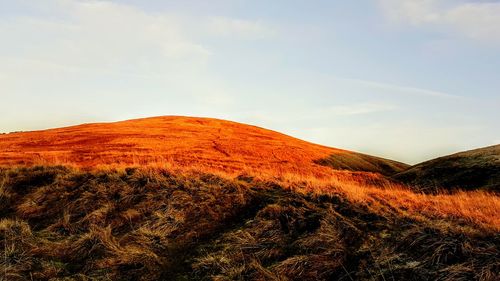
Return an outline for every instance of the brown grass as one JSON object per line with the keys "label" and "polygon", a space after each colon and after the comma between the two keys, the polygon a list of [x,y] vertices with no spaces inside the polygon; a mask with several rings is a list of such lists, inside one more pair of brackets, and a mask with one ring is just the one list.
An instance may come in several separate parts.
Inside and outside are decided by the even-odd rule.
{"label": "brown grass", "polygon": [[427,194],[417,193],[376,173],[332,169],[314,162],[338,153],[351,164],[350,152],[316,145],[263,129],[215,119],[164,117],[106,124],[94,124],[37,132],[9,134],[0,136],[0,189],[0,248],[5,254],[0,264],[1,280],[308,280],[497,280],[500,269],[500,196],[482,191]]}
{"label": "brown grass", "polygon": [[[500,262],[498,230],[488,218],[491,214],[477,216],[483,209],[474,212],[469,205],[487,198],[487,194],[477,192],[454,195],[433,195],[413,194],[401,187],[386,185],[382,187],[367,183],[361,188],[359,184],[333,181],[326,187],[305,179],[289,178],[290,183],[264,181],[246,176],[230,179],[199,172],[179,173],[162,169],[137,169],[86,171],[61,166],[0,169],[0,247],[5,254],[0,263],[3,280],[325,280],[496,280]],[[432,208],[415,205],[423,200],[436,205]],[[498,201],[492,201],[490,208],[497,208]]]}

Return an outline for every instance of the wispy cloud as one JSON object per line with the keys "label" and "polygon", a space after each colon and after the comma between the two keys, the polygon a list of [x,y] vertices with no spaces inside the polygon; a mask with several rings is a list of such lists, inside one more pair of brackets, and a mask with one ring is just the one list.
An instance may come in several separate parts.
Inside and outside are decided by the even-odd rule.
{"label": "wispy cloud", "polygon": [[385,93],[394,93],[412,95],[428,96],[432,97],[457,99],[462,98],[455,95],[433,90],[419,88],[413,87],[403,86],[380,82],[360,79],[339,77],[333,77],[333,79],[345,81],[363,85],[374,88],[389,90]]}
{"label": "wispy cloud", "polygon": [[[186,36],[176,19],[165,15],[152,15],[130,6],[101,1],[51,1],[53,9],[51,17],[43,17],[29,16],[6,18],[0,19],[0,35],[2,39],[1,52],[13,58],[19,57],[25,60],[44,61],[48,64],[72,67],[117,70],[123,71],[125,69],[158,72],[178,67],[180,62],[201,62],[211,53],[208,49]],[[38,30],[35,35],[32,30]]]}
{"label": "wispy cloud", "polygon": [[387,16],[395,21],[417,26],[434,26],[450,32],[458,33],[469,38],[496,44],[500,44],[500,2],[496,1],[472,1],[468,2],[443,0],[378,0],[378,2]]}
{"label": "wispy cloud", "polygon": [[[167,101],[167,109],[163,108],[163,114],[168,110],[181,108],[182,104],[220,106],[225,105],[231,101],[223,82],[206,70],[213,51],[204,45],[179,16],[159,12],[155,13],[147,12],[138,7],[105,1],[46,0],[46,8],[34,2],[25,2],[34,12],[22,14],[15,13],[0,17],[0,82],[0,96],[5,99],[0,108],[5,116],[16,115],[15,107],[7,106],[23,100],[39,100],[50,105],[52,109],[45,109],[60,115],[77,107],[90,112],[102,110],[106,103],[117,105],[132,102],[129,107],[136,108],[141,104],[148,104],[147,110]],[[86,108],[81,101],[95,103]]]}
{"label": "wispy cloud", "polygon": [[373,113],[390,111],[396,109],[396,106],[390,104],[374,103],[360,103],[362,104],[339,105],[330,107],[325,110],[330,113],[336,115],[342,115],[346,116],[355,115],[364,115]]}

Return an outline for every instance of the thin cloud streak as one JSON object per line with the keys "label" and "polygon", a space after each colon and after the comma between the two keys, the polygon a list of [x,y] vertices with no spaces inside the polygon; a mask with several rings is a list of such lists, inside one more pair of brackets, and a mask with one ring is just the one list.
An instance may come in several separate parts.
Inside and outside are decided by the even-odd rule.
{"label": "thin cloud streak", "polygon": [[390,111],[396,109],[396,106],[388,104],[366,103],[364,104],[341,105],[328,108],[328,111],[336,115],[350,116],[355,115],[363,115],[382,112]]}
{"label": "thin cloud streak", "polygon": [[376,88],[391,90],[410,95],[424,96],[428,96],[440,98],[455,99],[463,99],[463,97],[442,92],[426,89],[412,87],[402,86],[391,84],[373,81],[353,78],[336,77],[332,78],[343,81],[351,82],[368,86]]}

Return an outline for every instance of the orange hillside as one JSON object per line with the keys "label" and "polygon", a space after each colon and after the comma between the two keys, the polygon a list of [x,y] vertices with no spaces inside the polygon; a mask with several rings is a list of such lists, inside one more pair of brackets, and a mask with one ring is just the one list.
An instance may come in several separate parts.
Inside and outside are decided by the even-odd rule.
{"label": "orange hillside", "polygon": [[[144,165],[184,170],[199,170],[224,176],[233,176],[243,174],[292,186],[307,192],[343,193],[350,200],[363,204],[377,212],[393,211],[413,219],[424,220],[428,217],[452,217],[467,220],[497,231],[500,227],[498,216],[499,197],[483,192],[463,192],[451,195],[445,194],[435,195],[417,194],[377,173],[377,169],[383,173],[389,165],[392,170],[404,169],[407,165],[397,162],[354,152],[317,145],[259,127],[215,119],[168,116],[109,123],[88,124],[70,127],[30,132],[13,133],[0,135],[0,166],[32,164],[70,164],[78,167],[91,168],[104,166],[121,167]],[[349,171],[339,171],[332,168],[344,169]]]}
{"label": "orange hillside", "polygon": [[179,167],[190,167],[236,173],[257,171],[261,174],[269,173],[273,175],[292,174],[308,176],[322,176],[331,174],[333,169],[313,163],[316,160],[323,159],[332,155],[342,155],[342,160],[356,153],[314,144],[272,131],[253,126],[228,121],[206,118],[168,116],[141,119],[111,123],[86,124],[77,126],[39,131],[14,133],[0,135],[0,165],[23,164],[41,164],[54,163],[71,164],[84,167],[92,167],[100,165],[134,165],[167,164]]}

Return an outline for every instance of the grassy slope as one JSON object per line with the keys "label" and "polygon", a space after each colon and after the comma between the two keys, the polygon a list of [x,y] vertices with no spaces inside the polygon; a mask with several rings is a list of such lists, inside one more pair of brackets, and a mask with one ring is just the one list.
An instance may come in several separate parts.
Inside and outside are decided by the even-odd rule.
{"label": "grassy slope", "polygon": [[364,154],[358,153],[353,153],[348,155],[342,154],[333,154],[326,158],[320,159],[315,161],[316,163],[321,165],[326,166],[339,170],[362,171],[372,172],[379,173],[386,176],[390,176],[395,174],[401,172],[410,167],[409,165],[400,162]]}
{"label": "grassy slope", "polygon": [[206,174],[181,175],[158,170],[80,171],[62,167],[0,168],[0,248],[5,254],[0,261],[0,280],[304,280],[498,280],[500,269],[500,236],[498,231],[485,229],[454,216],[430,216],[420,219],[406,215],[411,209],[377,205],[383,197],[367,204],[340,193],[306,193],[287,190],[275,184],[244,178],[229,180]]}
{"label": "grassy slope", "polygon": [[[16,133],[0,135],[0,165],[25,164],[68,164],[86,167],[109,164],[126,166],[133,165],[153,165],[183,167],[194,167],[208,171],[220,171],[239,174],[244,173],[259,174],[270,177],[286,174],[291,174],[320,177],[331,177],[334,172],[327,168],[314,163],[315,160],[326,158],[330,155],[336,155],[341,168],[348,169],[353,168],[357,171],[368,171],[379,172],[378,167],[383,165],[386,160],[378,159],[379,164],[373,165],[355,153],[349,151],[327,147],[311,143],[269,130],[253,126],[218,119],[170,116],[166,116],[109,123],[90,124],[40,131]],[[387,161],[387,166],[394,168],[393,162]]]}
{"label": "grassy slope", "polygon": [[481,189],[500,192],[500,145],[497,145],[488,147],[462,152],[451,155],[438,158],[416,165],[403,172],[396,174],[393,178],[417,187],[421,190],[428,191],[433,191],[443,187],[450,190],[457,188],[469,190],[474,189]]}

